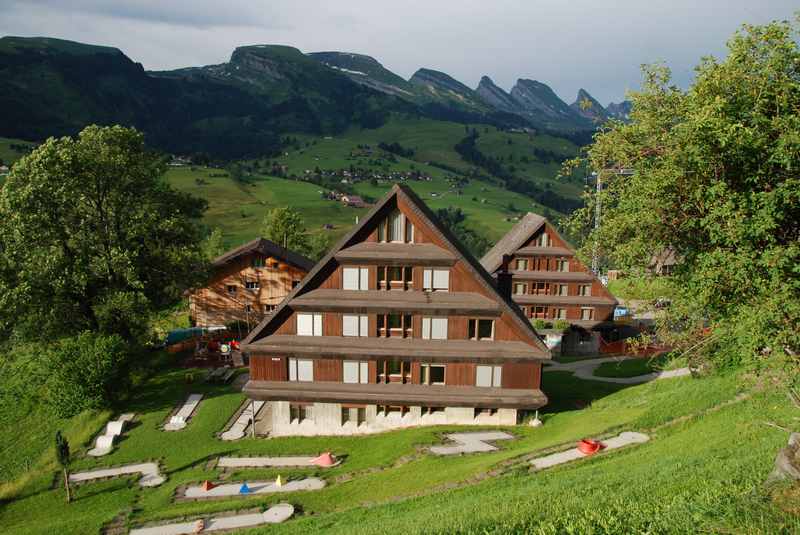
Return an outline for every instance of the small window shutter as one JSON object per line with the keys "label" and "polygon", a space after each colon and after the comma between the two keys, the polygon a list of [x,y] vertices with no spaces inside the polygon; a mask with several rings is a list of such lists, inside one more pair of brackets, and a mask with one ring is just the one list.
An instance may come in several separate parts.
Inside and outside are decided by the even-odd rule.
{"label": "small window shutter", "polygon": [[363,315],[361,316],[360,317],[360,329],[359,336],[363,337],[367,337],[368,335],[368,323],[369,325],[368,317],[367,315]]}
{"label": "small window shutter", "polygon": [[355,361],[344,361],[343,366],[343,383],[359,383],[359,363]]}
{"label": "small window shutter", "polygon": [[433,275],[433,287],[438,290],[449,290],[449,270],[434,270]]}
{"label": "small window shutter", "polygon": [[369,278],[369,268],[360,268],[360,272],[359,289],[362,290],[368,290]]}
{"label": "small window shutter", "polygon": [[432,270],[428,269],[424,269],[423,282],[423,287],[426,289],[432,289]]}
{"label": "small window shutter", "polygon": [[431,318],[422,318],[422,339],[431,339]]}
{"label": "small window shutter", "polygon": [[431,338],[437,340],[447,340],[448,322],[448,318],[433,318],[431,321],[432,326],[431,331]]}
{"label": "small window shutter", "polygon": [[343,315],[343,336],[359,336],[359,316],[351,315]]}
{"label": "small window shutter", "polygon": [[480,365],[476,367],[476,386],[481,387],[490,387],[492,380],[492,366],[482,366]]}
{"label": "small window shutter", "polygon": [[309,360],[298,360],[297,363],[298,370],[297,373],[298,381],[313,381],[313,361]]}
{"label": "small window shutter", "polygon": [[493,369],[493,386],[497,387],[501,387],[502,385],[502,367],[500,366],[494,366]]}
{"label": "small window shutter", "polygon": [[360,383],[364,383],[364,384],[368,383],[368,369],[369,367],[368,362],[361,362],[359,363],[360,371]]}
{"label": "small window shutter", "polygon": [[343,268],[343,289],[348,290],[359,290],[359,268]]}
{"label": "small window shutter", "polygon": [[316,336],[322,336],[322,315],[320,314],[314,314],[313,316],[314,326],[314,330],[313,335]]}
{"label": "small window shutter", "polygon": [[313,335],[313,316],[310,314],[297,314],[297,334],[303,336],[309,336]]}
{"label": "small window shutter", "polygon": [[295,359],[290,359],[288,360],[289,364],[289,380],[292,381],[297,381],[297,360]]}

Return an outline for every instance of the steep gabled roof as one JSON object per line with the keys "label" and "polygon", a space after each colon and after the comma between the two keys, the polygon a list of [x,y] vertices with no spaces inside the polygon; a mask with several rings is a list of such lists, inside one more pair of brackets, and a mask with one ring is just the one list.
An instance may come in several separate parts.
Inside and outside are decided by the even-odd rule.
{"label": "steep gabled roof", "polygon": [[536,232],[546,223],[546,219],[539,215],[529,212],[505,235],[484,255],[480,262],[483,267],[490,273],[494,272],[502,264],[504,254],[511,254],[518,249]]}
{"label": "steep gabled roof", "polygon": [[244,255],[256,252],[268,256],[282,260],[298,268],[308,271],[313,268],[314,262],[308,258],[298,253],[283,247],[265,238],[259,237],[227,252],[212,261],[212,267],[220,267]]}
{"label": "steep gabled roof", "polygon": [[463,261],[466,268],[485,289],[495,298],[503,312],[507,312],[527,338],[529,343],[541,350],[545,355],[549,355],[549,350],[541,340],[529,321],[524,316],[518,306],[511,300],[510,296],[505,296],[498,292],[493,278],[438,219],[426,204],[407,185],[395,184],[389,192],[350,230],[306,276],[281,303],[271,316],[266,317],[244,340],[243,345],[251,344],[263,337],[263,333],[271,323],[283,321],[281,311],[288,306],[295,297],[313,288],[306,288],[324,268],[334,261],[337,253],[348,245],[366,227],[373,225],[375,219],[385,206],[395,198],[404,200],[417,217],[425,223],[428,231],[445,243],[458,259]]}

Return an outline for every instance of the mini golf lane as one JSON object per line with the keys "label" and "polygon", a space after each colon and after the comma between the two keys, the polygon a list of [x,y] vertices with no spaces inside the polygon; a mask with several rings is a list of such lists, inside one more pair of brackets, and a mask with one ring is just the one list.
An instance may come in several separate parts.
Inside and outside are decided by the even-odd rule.
{"label": "mini golf lane", "polygon": [[[156,526],[132,529],[129,535],[179,535],[248,528],[266,524],[284,522],[294,514],[294,507],[289,504],[278,504],[261,513],[242,514],[231,516],[221,516],[212,518],[172,524],[164,524]],[[197,529],[202,525],[202,530]]]}
{"label": "mini golf lane", "polygon": [[217,467],[226,469],[249,468],[289,467],[296,468],[308,467],[315,468],[327,468],[340,465],[342,461],[336,461],[329,466],[322,465],[314,463],[320,458],[317,456],[286,456],[284,457],[220,457],[218,461]]}
{"label": "mini golf lane", "polygon": [[316,490],[324,488],[327,485],[323,479],[311,477],[300,480],[289,481],[278,486],[275,482],[259,481],[247,482],[249,491],[245,493],[241,493],[242,483],[231,483],[221,484],[205,491],[201,485],[187,487],[180,497],[190,499],[217,498],[243,496],[301,491]]}
{"label": "mini golf lane", "polygon": [[511,440],[515,436],[502,432],[470,432],[468,433],[458,433],[445,435],[446,438],[454,442],[454,445],[440,446],[432,446],[429,450],[436,455],[452,455],[468,453],[488,452],[497,450],[498,448],[488,443],[500,440]]}
{"label": "mini golf lane", "polygon": [[[571,449],[537,458],[530,461],[535,470],[540,470],[590,456],[583,453],[576,447]],[[610,439],[601,441],[604,446],[603,451],[617,449],[628,445],[639,444],[649,441],[649,436],[641,433],[633,432],[622,432],[621,434]]]}
{"label": "mini golf lane", "polygon": [[141,474],[142,476],[138,484],[143,487],[154,487],[162,484],[166,479],[160,472],[157,463],[152,462],[127,465],[111,468],[101,469],[83,472],[77,472],[69,475],[70,482],[77,483],[87,482],[93,480],[124,476],[135,474]]}

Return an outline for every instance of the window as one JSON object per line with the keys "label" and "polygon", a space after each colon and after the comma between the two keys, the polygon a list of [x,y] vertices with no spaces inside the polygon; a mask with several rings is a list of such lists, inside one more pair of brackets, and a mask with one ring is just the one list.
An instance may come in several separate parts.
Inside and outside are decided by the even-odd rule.
{"label": "window", "polygon": [[527,268],[528,263],[526,259],[517,259],[515,262],[515,269],[519,271],[523,271],[528,269]]}
{"label": "window", "polygon": [[252,312],[252,308],[251,304],[246,304],[245,307],[245,311],[249,313],[250,312]]}
{"label": "window", "polygon": [[322,314],[298,313],[297,316],[297,334],[301,336],[322,336]]}
{"label": "window", "polygon": [[251,266],[254,268],[263,268],[265,265],[265,259],[262,257],[257,256],[252,258],[251,262]]}
{"label": "window", "polygon": [[392,360],[383,360],[377,362],[378,380],[379,383],[410,383],[411,369],[410,363],[394,359]]}
{"label": "window", "polygon": [[401,417],[408,412],[408,406],[396,406],[378,405],[377,410],[377,414],[386,417],[394,416]]}
{"label": "window", "polygon": [[449,270],[443,269],[425,269],[423,272],[423,289],[426,291],[449,291]]}
{"label": "window", "polygon": [[390,289],[407,290],[412,287],[413,277],[413,270],[411,266],[379,266],[377,270],[378,276],[378,289]]}
{"label": "window", "polygon": [[498,388],[502,386],[502,366],[496,366],[478,365],[476,368],[476,386],[481,387],[496,387]]}
{"label": "window", "polygon": [[343,382],[351,384],[366,384],[369,382],[368,373],[368,363],[363,361],[343,361]]}
{"label": "window", "polygon": [[248,290],[256,290],[260,289],[260,285],[259,281],[246,281],[245,286]]}
{"label": "window", "polygon": [[591,296],[591,285],[580,285],[579,288],[579,295],[582,296]]}
{"label": "window", "polygon": [[445,414],[445,410],[444,407],[421,407],[421,411],[423,415]]}
{"label": "window", "polygon": [[568,272],[569,270],[569,261],[565,259],[558,259],[556,262],[556,270],[562,272]]}
{"label": "window", "polygon": [[414,238],[414,233],[413,224],[398,210],[394,210],[387,218],[379,224],[378,231],[378,240],[381,242],[391,242],[412,243]]}
{"label": "window", "polygon": [[532,317],[538,319],[545,319],[547,316],[547,308],[544,306],[534,306],[532,312]]}
{"label": "window", "polygon": [[235,295],[237,290],[237,287],[234,285],[227,285],[226,287],[227,293],[231,295]]}
{"label": "window", "polygon": [[343,270],[343,290],[369,290],[369,269],[365,267],[345,267]]}
{"label": "window", "polygon": [[293,280],[292,283],[292,289],[293,289],[301,282],[298,280]]}
{"label": "window", "polygon": [[567,310],[563,308],[557,308],[559,309],[554,309],[554,319],[567,319]]}
{"label": "window", "polygon": [[290,404],[290,419],[291,423],[299,423],[306,420],[313,421],[313,405],[309,404]]}
{"label": "window", "polygon": [[593,315],[594,309],[592,308],[581,308],[581,320],[591,320],[593,319]]}
{"label": "window", "polygon": [[342,421],[342,425],[348,422],[352,422],[357,426],[366,422],[366,408],[362,406],[343,406],[341,410]]}
{"label": "window", "polygon": [[362,337],[368,337],[368,315],[343,315],[343,336]]}
{"label": "window", "polygon": [[289,372],[289,381],[309,382],[313,381],[313,360],[304,359],[288,358]]}
{"label": "window", "polygon": [[474,418],[478,418],[480,416],[492,416],[497,414],[497,408],[475,408],[474,411]]}
{"label": "window", "polygon": [[382,337],[411,337],[412,331],[412,316],[399,314],[379,314],[377,317],[377,325],[378,329],[377,336]]}
{"label": "window", "polygon": [[559,284],[557,285],[556,286],[556,295],[561,296],[568,296],[568,285],[564,284]]}
{"label": "window", "polygon": [[422,339],[446,340],[448,332],[448,318],[430,318],[424,317],[422,320]]}
{"label": "window", "polygon": [[525,283],[515,283],[514,286],[514,294],[517,295],[523,295],[527,293],[527,284]]}
{"label": "window", "polygon": [[534,283],[533,293],[539,295],[546,295],[549,291],[549,283],[543,282]]}
{"label": "window", "polygon": [[484,319],[469,319],[469,338],[473,340],[489,340],[493,339],[494,331],[494,320]]}
{"label": "window", "polygon": [[544,232],[538,237],[537,242],[537,246],[540,247],[546,247],[550,246],[550,240],[549,235],[545,232]]}
{"label": "window", "polygon": [[445,385],[445,365],[427,364],[420,364],[421,374],[420,378],[421,384],[430,385]]}
{"label": "window", "polygon": [[265,304],[267,305],[263,305],[263,312],[266,314],[272,313],[276,308],[276,305],[272,304]]}

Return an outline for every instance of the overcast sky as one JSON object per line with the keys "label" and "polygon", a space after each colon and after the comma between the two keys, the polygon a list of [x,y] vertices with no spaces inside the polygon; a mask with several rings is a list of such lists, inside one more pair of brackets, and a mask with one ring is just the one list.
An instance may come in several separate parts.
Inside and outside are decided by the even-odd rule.
{"label": "overcast sky", "polygon": [[724,56],[725,42],[742,23],[762,23],[776,19],[791,19],[800,4],[794,0],[395,0],[37,0],[0,0],[0,35],[47,36],[118,47],[132,59],[153,70],[226,62],[235,46],[264,43],[293,45],[305,52],[332,50],[364,53],[372,56],[405,79],[421,66],[441,70],[474,88],[482,75],[487,75],[508,91],[518,78],[532,78],[549,84],[565,100],[571,103],[582,86],[604,104],[622,99],[626,90],[638,87],[641,64],[663,61],[672,69],[676,81],[684,87],[691,80],[693,67],[702,55]]}

